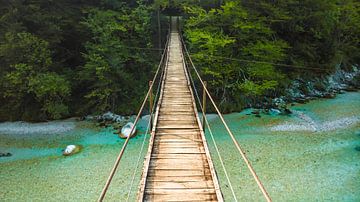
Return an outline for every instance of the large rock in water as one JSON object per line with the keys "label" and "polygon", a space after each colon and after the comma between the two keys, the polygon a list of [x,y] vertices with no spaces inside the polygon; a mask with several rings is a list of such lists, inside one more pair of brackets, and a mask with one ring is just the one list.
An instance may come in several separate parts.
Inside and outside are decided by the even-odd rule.
{"label": "large rock in water", "polygon": [[63,152],[64,157],[65,156],[69,156],[80,152],[82,148],[82,146],[78,145],[68,145]]}
{"label": "large rock in water", "polygon": [[[121,130],[120,134],[119,135],[120,137],[125,139],[126,138],[129,136],[133,137],[134,135],[135,137],[136,130],[136,126],[131,122],[128,123],[124,126],[123,127]],[[134,128],[133,130],[131,129]]]}

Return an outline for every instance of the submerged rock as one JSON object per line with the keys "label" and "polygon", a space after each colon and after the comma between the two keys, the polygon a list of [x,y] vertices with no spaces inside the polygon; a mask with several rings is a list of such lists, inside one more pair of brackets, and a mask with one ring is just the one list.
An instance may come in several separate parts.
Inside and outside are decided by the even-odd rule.
{"label": "submerged rock", "polygon": [[65,156],[68,156],[78,153],[82,150],[82,146],[78,145],[68,145],[63,152],[64,157]]}
{"label": "submerged rock", "polygon": [[250,113],[257,115],[261,114],[260,113],[260,110],[259,109],[255,109]]}
{"label": "submerged rock", "polygon": [[271,108],[269,111],[269,114],[272,115],[276,115],[281,114],[281,111],[280,110]]}
{"label": "submerged rock", "polygon": [[6,153],[0,153],[0,157],[8,157],[12,156],[12,154],[8,152]]}
{"label": "submerged rock", "polygon": [[337,96],[333,93],[325,93],[323,96],[323,98],[332,99],[330,98],[334,98]]}
{"label": "submerged rock", "polygon": [[150,119],[150,115],[145,115],[140,118],[143,120],[149,121],[148,120]]}

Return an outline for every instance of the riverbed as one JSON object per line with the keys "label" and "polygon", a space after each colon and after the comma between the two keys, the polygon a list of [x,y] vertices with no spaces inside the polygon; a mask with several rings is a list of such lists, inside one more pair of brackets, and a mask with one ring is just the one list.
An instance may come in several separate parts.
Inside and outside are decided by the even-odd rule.
{"label": "riverbed", "polygon": [[[306,104],[295,105],[291,109],[294,113],[290,115],[261,115],[261,118],[249,114],[251,109],[242,112],[225,115],[225,118],[238,141],[241,145],[267,190],[274,201],[360,201],[360,92],[340,94],[334,99],[319,99]],[[117,136],[112,128],[98,128],[89,122],[70,120],[31,124],[21,122],[11,123],[0,123],[0,152],[10,152],[13,156],[0,158],[0,201],[96,201],[124,141]],[[237,198],[243,201],[263,201],[261,193],[220,121],[215,115],[209,115],[210,125],[224,162]],[[106,198],[110,201],[126,201],[139,154],[141,160],[136,173],[129,201],[135,200],[142,168],[142,161],[147,150],[149,135],[145,135],[146,121],[142,119],[137,137],[131,139]],[[208,130],[206,135],[224,196],[227,201],[233,201],[231,192],[218,158]],[[62,156],[62,150],[69,144],[80,144],[84,149],[78,154],[67,157]],[[144,138],[146,138],[143,152],[139,153]]]}

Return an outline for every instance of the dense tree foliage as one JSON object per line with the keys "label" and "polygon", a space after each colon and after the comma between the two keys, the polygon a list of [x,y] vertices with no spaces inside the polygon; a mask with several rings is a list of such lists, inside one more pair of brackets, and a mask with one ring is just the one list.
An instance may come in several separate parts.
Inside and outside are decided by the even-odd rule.
{"label": "dense tree foliage", "polygon": [[118,113],[133,113],[138,106],[159,56],[159,51],[150,49],[158,43],[154,36],[158,34],[155,22],[156,15],[153,5],[145,4],[141,1],[123,1],[113,0],[91,1],[52,1],[40,0],[32,1],[21,0],[17,1],[0,1],[0,120],[35,120],[56,119],[69,116],[103,112],[108,109]]}
{"label": "dense tree foliage", "polygon": [[[283,1],[256,0],[250,1],[233,0],[227,1],[220,7],[207,8],[196,3],[185,5],[186,19],[184,34],[195,62],[200,68],[204,78],[209,81],[211,87],[225,111],[242,108],[245,104],[261,102],[265,96],[278,96],[290,80],[296,76],[315,75],[312,73],[326,73],[334,70],[337,65],[346,68],[359,64],[359,12],[360,7],[358,2],[349,0]],[[309,67],[307,71],[299,71],[298,66]],[[287,66],[277,64],[286,64]]]}
{"label": "dense tree foliage", "polygon": [[242,108],[247,104],[261,101],[265,96],[278,96],[292,79],[299,76],[314,75],[312,71],[304,71],[295,67],[303,66],[318,69],[317,73],[333,71],[335,67],[350,68],[359,64],[360,4],[354,0],[205,0],[198,1],[188,0],[74,0],[55,1],[43,0],[0,0],[0,120],[40,120],[64,118],[70,116],[100,113],[109,110],[123,114],[135,113],[147,86],[147,82],[150,78],[159,59],[159,48],[163,47],[168,26],[166,15],[175,14],[184,16],[183,27],[184,36],[194,60],[224,110],[229,111]]}

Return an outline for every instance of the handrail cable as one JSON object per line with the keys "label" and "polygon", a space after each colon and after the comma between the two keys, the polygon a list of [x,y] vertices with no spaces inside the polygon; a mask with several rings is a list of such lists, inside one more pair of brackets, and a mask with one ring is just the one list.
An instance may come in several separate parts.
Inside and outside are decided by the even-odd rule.
{"label": "handrail cable", "polygon": [[210,58],[216,58],[229,60],[243,62],[247,62],[263,64],[268,64],[277,66],[282,67],[293,67],[298,69],[311,70],[317,70],[326,72],[330,72],[333,70],[328,69],[324,69],[313,67],[303,66],[297,65],[293,65],[278,63],[268,62],[264,61],[254,60],[241,59],[226,57],[221,56],[217,56],[211,55],[213,56],[205,55],[205,57]]}
{"label": "handrail cable", "polygon": [[[205,116],[205,121],[210,134],[215,148],[219,159],[223,170],[225,174],[225,176],[227,180],[235,202],[237,202],[238,201],[234,190],[224,163],[216,142],[213,136],[213,134],[204,111],[204,107],[201,103],[196,87],[194,82],[191,76],[189,76],[189,77],[195,93],[197,101],[202,110],[202,116]],[[187,68],[188,69],[189,72],[189,69]],[[187,64],[186,66],[187,67]]]}
{"label": "handrail cable", "polygon": [[[129,135],[126,139],[126,140],[123,146],[120,151],[108,178],[104,187],[100,195],[98,200],[99,202],[103,201],[103,200],[111,182],[117,169],[124,152],[130,139],[131,135]],[[129,134],[132,134],[139,119],[142,112],[144,108],[148,98],[150,94],[152,89],[155,82],[152,82],[152,83],[149,88],[141,106],[134,122],[134,128],[133,126]],[[168,37],[164,51],[161,57],[161,59],[155,74],[153,78],[153,81],[155,81],[157,77],[163,63],[165,57],[165,53],[167,52],[169,37]]]}
{"label": "handrail cable", "polygon": [[216,58],[229,60],[243,62],[247,62],[263,64],[268,64],[276,66],[285,67],[293,67],[298,69],[311,70],[317,70],[327,72],[329,72],[333,70],[317,68],[313,67],[309,67],[296,65],[291,65],[279,63],[265,62],[267,61],[250,60],[242,59],[232,58],[220,56],[213,56],[205,55],[205,57],[210,58]]}
{"label": "handrail cable", "polygon": [[225,121],[220,111],[216,105],[210,93],[209,92],[200,76],[200,75],[193,62],[187,49],[182,37],[181,36],[182,43],[185,51],[187,55],[192,67],[194,70],[196,74],[211,102],[221,120],[232,140],[239,152],[244,161],[252,175],[265,198],[268,202],[272,201],[268,193],[260,180],[251,164],[246,155],[235,138],[233,134]]}
{"label": "handrail cable", "polygon": [[[153,107],[150,112],[150,116],[146,131],[144,135],[144,138],[142,144],[141,149],[139,153],[137,161],[133,174],[129,189],[128,194],[126,200],[126,202],[129,200],[130,196],[133,186],[135,179],[136,173],[139,166],[140,161],[142,152],[143,152],[144,146],[146,141],[146,137],[150,129],[150,124],[152,120],[152,118],[151,118],[154,113],[155,109],[156,109],[156,105],[153,105]],[[154,101],[155,104],[157,99],[158,99],[160,92],[160,88],[161,84],[159,82],[159,86],[158,84],[156,94]],[[161,81],[164,75],[164,71],[162,71],[161,75],[159,80]]]}

